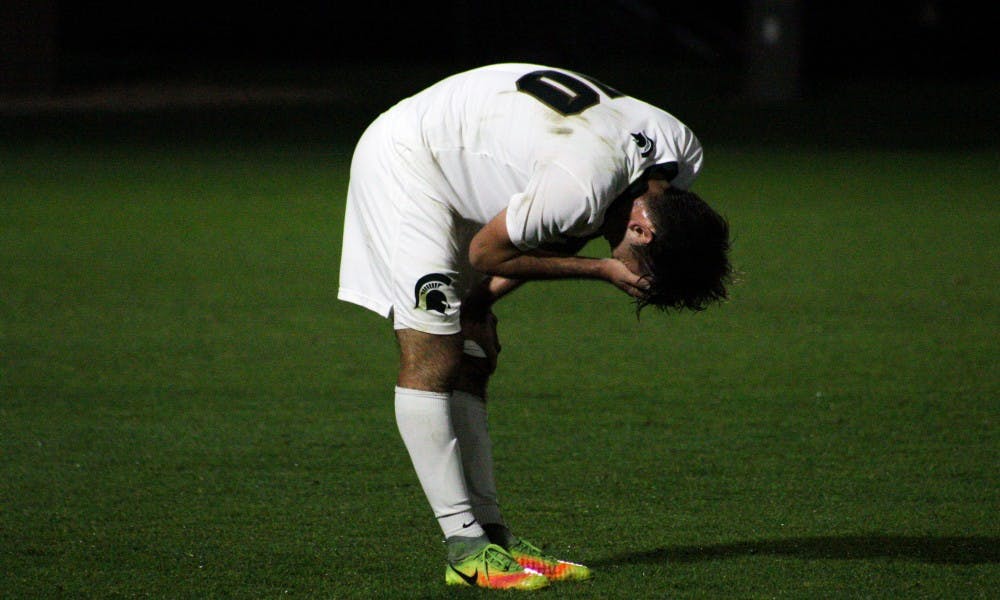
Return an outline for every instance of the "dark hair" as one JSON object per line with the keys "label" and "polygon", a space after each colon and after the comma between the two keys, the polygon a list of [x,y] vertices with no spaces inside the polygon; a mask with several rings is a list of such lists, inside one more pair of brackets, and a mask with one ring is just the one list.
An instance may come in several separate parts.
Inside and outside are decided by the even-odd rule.
{"label": "dark hair", "polygon": [[646,294],[637,300],[637,313],[650,304],[664,311],[670,309],[700,311],[728,297],[727,286],[731,281],[733,269],[728,257],[730,246],[728,222],[693,192],[668,187],[662,195],[649,198],[650,218],[655,232],[652,241],[645,245],[634,245],[632,248],[646,272],[649,286]]}

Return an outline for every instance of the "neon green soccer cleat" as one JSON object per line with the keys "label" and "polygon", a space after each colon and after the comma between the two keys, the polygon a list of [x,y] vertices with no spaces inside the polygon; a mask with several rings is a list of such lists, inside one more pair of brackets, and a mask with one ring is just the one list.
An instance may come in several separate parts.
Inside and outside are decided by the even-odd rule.
{"label": "neon green soccer cleat", "polygon": [[542,550],[523,539],[520,539],[510,547],[510,553],[522,567],[541,573],[549,580],[556,581],[585,580],[591,578],[592,574],[591,570],[583,565],[562,560],[546,554]]}
{"label": "neon green soccer cleat", "polygon": [[549,584],[548,578],[539,573],[523,567],[503,548],[490,543],[481,550],[456,564],[449,564],[446,568],[445,583],[451,585],[475,586],[492,589],[536,590],[545,587]]}

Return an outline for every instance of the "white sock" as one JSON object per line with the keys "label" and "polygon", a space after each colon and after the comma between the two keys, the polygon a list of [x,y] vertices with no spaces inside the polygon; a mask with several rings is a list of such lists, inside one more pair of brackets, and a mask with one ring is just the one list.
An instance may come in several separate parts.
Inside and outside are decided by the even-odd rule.
{"label": "white sock", "polygon": [[474,514],[481,524],[505,524],[500,512],[495,481],[491,440],[488,431],[488,414],[485,398],[461,391],[454,391],[451,396],[451,419],[460,447],[466,483]]}
{"label": "white sock", "polygon": [[473,514],[463,473],[459,446],[451,422],[449,411],[449,394],[401,388],[397,386],[395,390],[395,412],[397,425],[423,490],[446,539],[453,536],[476,537],[486,535]]}

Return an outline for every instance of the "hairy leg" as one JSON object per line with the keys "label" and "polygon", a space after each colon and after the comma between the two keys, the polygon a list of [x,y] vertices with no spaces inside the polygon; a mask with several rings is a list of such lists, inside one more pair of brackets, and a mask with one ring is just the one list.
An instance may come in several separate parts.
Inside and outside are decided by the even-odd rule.
{"label": "hairy leg", "polygon": [[444,335],[435,335],[409,329],[395,330],[400,352],[400,361],[397,381],[397,385],[404,388],[428,391],[450,393],[457,380],[462,360],[462,334]]}
{"label": "hairy leg", "polygon": [[472,548],[484,545],[487,539],[473,512],[465,478],[459,444],[452,424],[451,405],[452,387],[457,376],[462,350],[460,335],[434,335],[406,329],[396,331],[400,352],[400,366],[395,393],[396,422],[422,487],[445,537],[449,542],[449,551],[466,548],[473,540]]}

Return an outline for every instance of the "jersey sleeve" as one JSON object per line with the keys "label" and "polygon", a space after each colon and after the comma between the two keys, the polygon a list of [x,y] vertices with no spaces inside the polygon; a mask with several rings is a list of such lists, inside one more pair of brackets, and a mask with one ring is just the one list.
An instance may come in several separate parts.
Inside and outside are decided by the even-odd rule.
{"label": "jersey sleeve", "polygon": [[[701,171],[703,162],[703,151],[700,141],[688,127],[671,115],[659,109],[642,104],[640,113],[649,113],[647,120],[639,122],[640,134],[633,133],[632,137],[640,147],[639,152],[633,147],[637,162],[643,171],[654,168],[665,174],[672,187],[687,190],[692,186]],[[641,152],[642,147],[652,148],[650,152]]]}
{"label": "jersey sleeve", "polygon": [[609,193],[600,182],[585,182],[571,174],[565,167],[555,163],[550,163],[538,170],[531,178],[525,191],[512,196],[507,209],[506,222],[508,233],[513,244],[524,251],[536,248],[543,244],[562,241],[569,237],[584,237],[592,234],[600,228],[608,202]]}
{"label": "jersey sleeve", "polygon": [[683,141],[685,145],[681,148],[679,166],[677,176],[671,181],[671,185],[680,189],[686,190],[690,188],[699,174],[701,170],[703,162],[703,149],[698,139],[692,133],[688,132]]}

